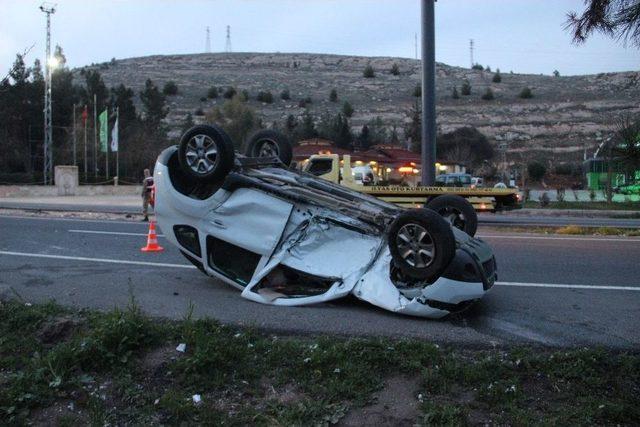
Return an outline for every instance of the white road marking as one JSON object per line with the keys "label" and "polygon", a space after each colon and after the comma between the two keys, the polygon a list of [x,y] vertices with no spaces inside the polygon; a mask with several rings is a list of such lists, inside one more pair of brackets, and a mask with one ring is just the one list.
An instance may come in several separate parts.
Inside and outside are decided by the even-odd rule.
{"label": "white road marking", "polygon": [[[43,254],[6,251],[0,251],[0,255],[17,256],[39,258],[67,260],[106,263],[133,265],[193,269],[197,267],[184,264],[160,263],[156,262],[134,261],[112,259],[83,257]],[[612,290],[635,291],[640,291],[640,287],[622,286],[606,286],[592,285],[529,283],[522,282],[496,282],[495,286],[527,287],[550,288],[575,289],[598,290]]]}
{"label": "white road marking", "polygon": [[82,261],[104,263],[120,264],[135,265],[148,266],[161,267],[176,268],[195,269],[196,267],[192,265],[180,264],[164,263],[152,262],[138,261],[118,260],[114,259],[94,258],[70,256],[42,254],[29,253],[6,251],[0,251],[0,255],[18,256],[27,257],[39,258],[56,259],[76,261]]}
{"label": "white road marking", "polygon": [[476,237],[482,238],[493,239],[510,239],[533,240],[564,240],[587,241],[612,242],[631,242],[640,243],[640,239],[631,237],[621,238],[606,238],[584,237],[564,237],[542,236],[538,236],[520,235],[516,236],[510,235],[477,235]]}
{"label": "white road marking", "polygon": [[622,286],[610,286],[590,285],[568,284],[554,284],[536,283],[514,282],[497,282],[494,284],[500,286],[523,287],[554,288],[571,289],[578,289],[601,290],[612,290],[635,291],[640,291],[640,287]]}
{"label": "white road marking", "polygon": [[73,218],[51,217],[24,216],[7,215],[0,214],[0,219],[4,218],[13,219],[38,220],[46,220],[63,221],[86,222],[96,223],[113,224],[145,225],[147,223],[140,221],[135,220],[127,221],[123,220],[93,219]]}
{"label": "white road marking", "polygon": [[[103,231],[89,230],[68,230],[68,232],[75,233],[95,234],[106,235],[113,235],[134,236],[147,236],[147,233],[141,233],[119,232]],[[164,235],[158,233],[157,237],[164,237]]]}

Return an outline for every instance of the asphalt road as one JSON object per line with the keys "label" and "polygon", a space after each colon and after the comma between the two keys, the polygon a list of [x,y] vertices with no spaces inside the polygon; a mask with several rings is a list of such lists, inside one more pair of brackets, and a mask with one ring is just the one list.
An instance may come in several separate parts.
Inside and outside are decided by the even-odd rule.
{"label": "asphalt road", "polygon": [[238,291],[197,271],[161,236],[159,240],[166,250],[162,253],[144,254],[138,250],[144,245],[147,227],[144,223],[34,218],[0,217],[0,296],[9,297],[18,295],[26,301],[44,301],[52,299],[66,305],[104,309],[126,305],[132,293],[145,311],[151,315],[178,318],[183,317],[192,301],[195,315],[212,317],[228,323],[259,326],[278,333],[334,333],[346,335],[374,335],[418,337],[438,342],[485,346],[527,342],[556,346],[604,345],[619,348],[638,348],[640,344],[640,281],[638,263],[640,256],[640,238],[559,237],[518,235],[486,232],[484,237],[493,247],[498,261],[500,281],[484,299],[465,313],[437,321],[395,315],[351,298],[315,306],[286,308],[263,305],[242,299]]}

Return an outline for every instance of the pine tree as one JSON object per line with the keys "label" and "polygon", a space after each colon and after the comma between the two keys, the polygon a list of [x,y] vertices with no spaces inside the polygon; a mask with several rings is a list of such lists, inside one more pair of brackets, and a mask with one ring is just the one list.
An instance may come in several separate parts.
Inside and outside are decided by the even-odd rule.
{"label": "pine tree", "polygon": [[350,103],[347,101],[345,101],[342,108],[342,114],[348,118],[352,117],[354,110]]}
{"label": "pine tree", "polygon": [[484,100],[492,100],[494,99],[494,95],[492,90],[490,89],[492,88],[487,88],[485,92],[482,96],[481,98]]}
{"label": "pine tree", "polygon": [[467,96],[471,94],[471,85],[469,81],[465,79],[461,87],[461,93],[463,96]]}
{"label": "pine tree", "polygon": [[400,73],[399,67],[397,63],[394,63],[391,68],[390,70],[390,74],[395,75],[393,76],[398,76]]}
{"label": "pine tree", "polygon": [[160,129],[162,120],[166,117],[168,111],[165,104],[167,100],[150,78],[146,80],[144,90],[139,93],[140,99],[143,105],[144,118],[144,122],[148,130],[153,130]]}
{"label": "pine tree", "polygon": [[173,81],[170,81],[166,82],[163,88],[163,94],[167,96],[173,96],[178,94],[178,88],[177,84]]}
{"label": "pine tree", "polygon": [[492,79],[492,82],[496,83],[500,83],[502,80],[502,79],[499,68],[498,68]]}
{"label": "pine tree", "polygon": [[329,98],[330,102],[337,102],[338,100],[337,90],[334,88],[333,88],[330,93]]}

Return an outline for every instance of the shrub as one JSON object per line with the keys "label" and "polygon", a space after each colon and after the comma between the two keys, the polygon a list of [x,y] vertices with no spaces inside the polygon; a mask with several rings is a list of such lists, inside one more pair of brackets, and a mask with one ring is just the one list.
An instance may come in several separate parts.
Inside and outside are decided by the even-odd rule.
{"label": "shrub", "polygon": [[455,99],[459,99],[460,97],[456,86],[454,86],[452,92],[452,98]]}
{"label": "shrub", "polygon": [[491,72],[491,68],[488,64],[485,68],[485,71],[490,72]]}
{"label": "shrub", "polygon": [[245,102],[249,100],[250,99],[250,95],[248,91],[249,90],[243,89],[241,92],[240,97],[241,101]]}
{"label": "shrub", "polygon": [[490,89],[492,88],[487,88],[485,92],[482,96],[481,98],[484,100],[492,100],[495,98],[492,90]]}
{"label": "shrub", "polygon": [[540,206],[543,207],[545,207],[549,205],[550,201],[550,199],[547,193],[548,192],[543,192],[539,197]]}
{"label": "shrub", "polygon": [[533,98],[533,94],[531,89],[528,87],[524,87],[518,96],[523,99],[528,99]]}
{"label": "shrub", "polygon": [[233,98],[236,94],[237,92],[235,88],[230,86],[225,89],[223,96],[225,99],[229,99]]}
{"label": "shrub", "polygon": [[177,95],[178,93],[178,87],[175,82],[171,81],[168,81],[164,86],[163,90],[163,94],[169,96]]}
{"label": "shrub", "polygon": [[375,72],[373,68],[369,63],[365,68],[363,72],[363,76],[366,78],[374,78],[375,76]]}
{"label": "shrub", "polygon": [[334,89],[332,89],[329,96],[329,100],[332,102],[337,102],[338,98],[337,91],[334,87]]}
{"label": "shrub", "polygon": [[395,76],[399,75],[400,73],[399,67],[397,63],[394,63],[390,69],[390,74],[394,75]]}
{"label": "shrub", "polygon": [[300,100],[298,104],[300,108],[306,108],[308,104],[312,104],[312,98],[308,96],[305,98]]}
{"label": "shrub", "polygon": [[413,96],[416,97],[421,97],[422,95],[421,85],[419,82],[415,87],[413,91]]}
{"label": "shrub", "polygon": [[556,165],[554,169],[554,173],[558,175],[572,175],[574,169],[571,164],[567,163],[561,163],[563,164]]}
{"label": "shrub", "polygon": [[288,89],[283,89],[280,95],[280,96],[282,100],[290,100],[290,93]]}
{"label": "shrub", "polygon": [[495,74],[494,75],[492,79],[492,82],[496,83],[500,83],[502,80],[501,74],[499,69],[497,69]]}
{"label": "shrub", "polygon": [[554,70],[553,72],[553,76],[556,77],[560,77],[560,72],[558,70]]}
{"label": "shrub", "polygon": [[546,172],[546,168],[541,162],[537,161],[531,161],[527,166],[527,170],[529,178],[533,181],[539,182],[544,176]]}
{"label": "shrub", "polygon": [[472,66],[472,69],[477,70],[484,70],[484,68],[481,64],[477,63]]}
{"label": "shrub", "polygon": [[257,96],[256,99],[261,102],[263,102],[269,104],[273,103],[273,96],[271,92],[269,91],[260,91]]}
{"label": "shrub", "polygon": [[203,116],[205,115],[202,109],[200,108],[198,108],[194,113],[195,116]]}
{"label": "shrub", "polygon": [[207,98],[205,97],[201,97],[200,100],[200,102],[206,102],[207,100]]}
{"label": "shrub", "polygon": [[218,98],[219,94],[218,93],[218,89],[215,87],[211,87],[208,89],[207,96],[209,99],[213,99]]}
{"label": "shrub", "polygon": [[345,116],[349,118],[353,116],[354,110],[350,103],[347,101],[345,101],[342,108],[342,112]]}
{"label": "shrub", "polygon": [[471,94],[471,86],[469,81],[465,79],[461,87],[461,93],[463,96],[467,96]]}

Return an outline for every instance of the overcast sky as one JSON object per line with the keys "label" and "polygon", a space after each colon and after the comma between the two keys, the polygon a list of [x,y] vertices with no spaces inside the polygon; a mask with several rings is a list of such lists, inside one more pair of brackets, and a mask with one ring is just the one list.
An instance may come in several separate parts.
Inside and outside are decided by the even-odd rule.
{"label": "overcast sky", "polygon": [[[119,58],[160,54],[201,53],[205,48],[205,27],[211,26],[211,44],[213,52],[225,50],[225,25],[230,25],[233,52],[307,52],[358,55],[415,57],[414,36],[419,30],[420,0],[57,0],[57,13],[52,18],[52,44],[61,44],[72,67]],[[469,67],[469,39],[475,39],[475,62],[505,71],[551,74],[556,68],[563,75],[636,70],[640,69],[640,50],[600,35],[592,36],[585,45],[573,46],[569,34],[563,29],[567,11],[583,9],[583,0],[441,0],[436,3],[436,59],[447,64]],[[37,7],[43,2],[30,0],[0,0],[0,74],[5,74],[18,53],[35,44],[26,60],[30,65],[36,57],[43,58],[45,47],[45,16]]]}

